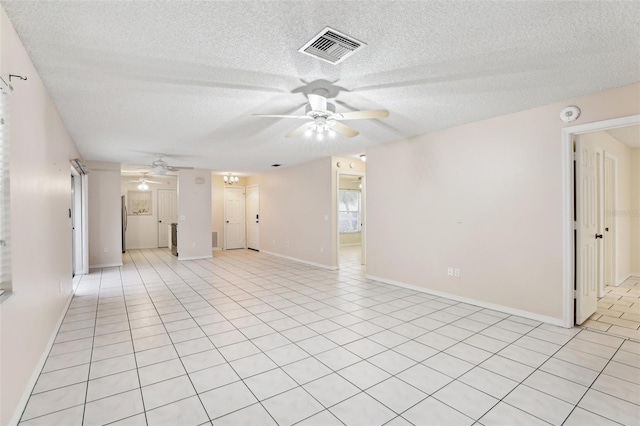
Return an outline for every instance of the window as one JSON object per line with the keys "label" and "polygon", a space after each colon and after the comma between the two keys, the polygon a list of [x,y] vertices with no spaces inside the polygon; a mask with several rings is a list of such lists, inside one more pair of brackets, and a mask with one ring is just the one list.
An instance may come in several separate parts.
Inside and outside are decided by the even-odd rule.
{"label": "window", "polygon": [[10,162],[9,139],[8,95],[6,87],[1,87],[0,90],[0,297],[5,296],[11,291],[11,268],[10,245],[10,231],[9,178],[9,166]]}
{"label": "window", "polygon": [[360,232],[360,218],[361,192],[358,190],[347,190],[339,189],[339,233],[347,233]]}

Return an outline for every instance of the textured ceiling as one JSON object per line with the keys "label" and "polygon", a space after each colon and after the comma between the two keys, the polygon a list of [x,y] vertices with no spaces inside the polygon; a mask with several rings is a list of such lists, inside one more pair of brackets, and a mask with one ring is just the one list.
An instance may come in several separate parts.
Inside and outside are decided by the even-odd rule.
{"label": "textured ceiling", "polygon": [[[272,163],[291,165],[330,155],[358,155],[371,146],[631,83],[640,80],[640,2],[539,2],[271,1],[1,1],[32,58],[84,159],[91,160],[149,164],[155,153],[166,153],[170,164],[244,173],[266,171]],[[256,118],[251,113],[303,114],[306,92],[318,87],[326,87],[334,96],[338,111],[387,108],[391,113],[388,119],[349,122],[361,135],[351,139],[340,137],[330,140],[287,139],[283,136],[301,123],[297,120]],[[296,50],[327,25],[365,42],[369,46],[335,66],[301,54]]]}

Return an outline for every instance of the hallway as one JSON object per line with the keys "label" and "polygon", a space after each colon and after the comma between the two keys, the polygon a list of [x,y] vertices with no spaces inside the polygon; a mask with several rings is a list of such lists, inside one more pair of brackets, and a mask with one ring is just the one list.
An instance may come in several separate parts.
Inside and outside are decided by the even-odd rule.
{"label": "hallway", "polygon": [[640,343],[584,329],[564,329],[450,300],[364,279],[363,268],[355,265],[338,271],[325,270],[247,250],[214,252],[214,259],[179,262],[167,249],[132,250],[125,254],[123,268],[104,268],[83,276],[35,389],[22,416],[21,425],[163,424],[168,425],[309,425],[532,424],[639,424],[640,412]]}

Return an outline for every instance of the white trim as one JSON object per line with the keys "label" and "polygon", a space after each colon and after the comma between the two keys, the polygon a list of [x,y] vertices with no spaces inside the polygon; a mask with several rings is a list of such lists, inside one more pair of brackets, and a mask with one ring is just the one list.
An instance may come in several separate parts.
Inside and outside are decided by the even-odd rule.
{"label": "white trim", "polygon": [[360,246],[363,244],[360,242],[355,242],[357,243],[341,244],[339,246],[340,248],[345,247]]}
{"label": "white trim", "polygon": [[617,287],[624,283],[627,280],[633,276],[635,274],[630,274],[620,280],[618,280],[618,282],[614,285]]}
{"label": "white trim", "polygon": [[211,255],[206,255],[204,256],[198,256],[186,257],[182,257],[178,256],[178,260],[180,261],[197,260],[206,259],[210,259],[214,257]]}
{"label": "white trim", "polygon": [[32,375],[27,383],[21,398],[15,409],[14,414],[9,422],[9,426],[13,426],[17,425],[24,411],[42,370],[49,355],[65,316],[75,293],[75,291],[71,291],[67,297],[67,300],[61,314],[39,361],[35,367]]}
{"label": "white trim", "polygon": [[111,263],[105,264],[89,265],[89,269],[105,268],[110,267],[119,267],[123,266],[123,263],[121,262],[119,263]]}
{"label": "white trim", "polygon": [[404,288],[454,300],[476,306],[526,318],[561,327],[563,327],[563,320],[559,318],[551,317],[530,312],[501,305],[494,304],[445,292],[438,291],[410,284],[366,274],[365,277],[372,280],[389,284]]}
{"label": "white trim", "polygon": [[[618,199],[618,158],[614,155],[606,151],[604,153],[604,160],[611,160],[613,168],[612,175],[613,180],[612,185],[613,189],[612,198],[613,209],[617,211]],[[612,269],[613,280],[617,277],[618,267],[618,252],[617,248],[618,240],[618,220],[617,215],[613,215],[613,232],[610,233],[613,240],[613,264],[611,265]],[[603,164],[603,171],[604,169],[604,162]]]}
{"label": "white trim", "polygon": [[212,251],[223,251],[223,248],[221,247],[214,247],[213,246]]}
{"label": "white trim", "polygon": [[330,266],[297,258],[283,255],[276,253],[264,250],[260,250],[260,253],[268,254],[269,255],[282,258],[296,262],[305,264],[329,270],[337,270],[338,268],[334,266]]}
{"label": "white trim", "polygon": [[640,114],[630,116],[562,128],[562,170],[561,181],[562,187],[563,255],[563,327],[572,328],[575,322],[573,278],[574,260],[573,256],[574,248],[573,233],[574,229],[573,214],[573,135],[627,126],[636,124],[640,124]]}

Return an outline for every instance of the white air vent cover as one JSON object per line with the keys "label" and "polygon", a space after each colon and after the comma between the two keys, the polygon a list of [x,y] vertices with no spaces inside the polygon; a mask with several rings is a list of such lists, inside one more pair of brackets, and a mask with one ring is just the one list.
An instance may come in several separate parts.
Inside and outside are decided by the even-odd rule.
{"label": "white air vent cover", "polygon": [[342,61],[367,45],[332,28],[326,27],[301,48],[300,47],[299,52],[306,54],[330,63],[335,64],[342,62]]}

